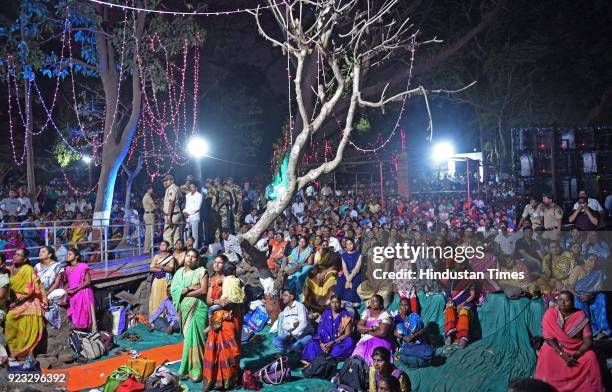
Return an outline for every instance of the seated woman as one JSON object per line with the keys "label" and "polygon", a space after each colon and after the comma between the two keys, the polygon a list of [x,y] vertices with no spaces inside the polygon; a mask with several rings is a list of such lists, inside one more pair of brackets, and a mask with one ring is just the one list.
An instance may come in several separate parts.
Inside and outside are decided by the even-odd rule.
{"label": "seated woman", "polygon": [[[394,259],[388,258],[384,258],[381,263],[373,262],[375,249],[381,246],[387,246],[394,247],[402,240],[398,235],[394,236],[388,237],[388,232],[383,230],[375,231],[377,227],[367,235],[362,247],[361,262],[359,267],[364,266],[363,272],[358,274],[362,281],[358,287],[353,284],[361,301],[367,301],[375,294],[380,295],[383,299],[385,305],[389,306],[393,293],[393,281],[389,279],[378,279],[374,276],[376,270],[380,270],[379,273],[393,271]],[[348,248],[349,239],[347,239],[347,252]],[[359,272],[360,268],[355,270]]]}
{"label": "seated woman", "polygon": [[[470,279],[451,279],[443,283],[445,287],[446,300],[444,332],[445,330],[445,345],[451,345],[455,339],[459,348],[463,348],[469,343],[469,335],[470,321],[476,306],[476,292],[475,285]],[[454,268],[457,270],[463,270],[466,263],[456,263]]]}
{"label": "seated woman", "polygon": [[[393,317],[383,308],[383,299],[380,295],[376,294],[369,300],[369,306],[363,313],[357,327],[357,331],[362,335],[352,355],[362,357],[370,367],[372,364],[372,354],[375,348],[380,347],[386,348],[390,352],[393,346],[392,337]],[[389,353],[389,360],[392,361],[391,355]]]}
{"label": "seated woman", "polygon": [[542,331],[545,342],[539,353],[534,378],[541,380],[550,384],[560,392],[601,392],[605,390],[603,386],[597,357],[592,349],[592,333],[589,321],[584,312],[580,311],[574,307],[574,295],[568,291],[563,291],[557,295],[557,307],[551,307],[545,312],[542,322]]}
{"label": "seated woman", "polygon": [[330,250],[327,240],[322,240],[314,257],[314,267],[310,271],[306,280],[304,291],[304,305],[312,311],[319,313],[323,311],[329,304],[336,287],[338,270],[340,261],[337,253]]}
{"label": "seated woman", "polygon": [[353,327],[353,320],[351,314],[342,308],[340,298],[336,295],[332,295],[329,308],[324,311],[318,326],[317,331],[312,340],[310,340],[302,352],[301,359],[306,366],[316,357],[324,353],[326,353],[339,360],[342,360],[350,356],[355,347],[355,343],[352,337]]}
{"label": "seated woman", "polygon": [[46,293],[38,276],[29,262],[26,249],[17,249],[13,256],[13,268],[11,272],[9,291],[9,309],[5,321],[5,335],[11,357],[18,359],[25,358],[24,370],[33,368],[36,364],[34,353],[43,336],[44,328],[44,310],[48,308]]}
{"label": "seated woman", "polygon": [[380,383],[382,377],[393,377],[399,381],[399,389],[391,389],[392,391],[403,392],[409,392],[411,389],[411,383],[407,374],[402,370],[397,368],[389,361],[390,355],[390,351],[383,347],[378,347],[372,352],[371,359],[371,363],[369,373],[369,391],[379,391],[382,389]]}
{"label": "seated woman", "polygon": [[575,295],[575,307],[585,312],[591,323],[592,332],[596,339],[600,339],[611,336],[612,332],[608,322],[606,308],[606,298],[605,293],[601,292],[603,282],[605,278],[603,270],[596,269],[597,259],[597,255],[589,254],[584,265],[578,265],[573,268],[569,276],[568,284]]}
{"label": "seated woman", "polygon": [[298,241],[298,245],[293,249],[287,263],[285,270],[288,275],[287,287],[295,290],[299,298],[301,296],[308,274],[313,267],[314,257],[314,252],[308,243],[307,239],[301,236]]}
{"label": "seated woman", "polygon": [[559,242],[555,241],[552,241],[549,246],[549,254],[544,256],[543,265],[543,275],[538,281],[543,293],[548,294],[553,294],[558,292],[567,288],[568,279],[571,271],[575,265],[575,261],[571,253],[567,251],[562,252]]}
{"label": "seated woman", "polygon": [[49,246],[43,246],[39,252],[39,261],[34,268],[39,277],[47,295],[49,306],[45,313],[45,319],[53,328],[58,329],[61,327],[61,321],[59,305],[66,301],[66,291],[62,288],[65,274],[64,266],[57,261],[54,248]]}
{"label": "seated woman", "polygon": [[427,365],[433,356],[435,349],[424,341],[425,330],[423,322],[418,314],[410,311],[410,300],[407,298],[401,298],[398,314],[394,317],[395,327],[394,335],[396,339],[400,361],[410,367],[422,367]]}

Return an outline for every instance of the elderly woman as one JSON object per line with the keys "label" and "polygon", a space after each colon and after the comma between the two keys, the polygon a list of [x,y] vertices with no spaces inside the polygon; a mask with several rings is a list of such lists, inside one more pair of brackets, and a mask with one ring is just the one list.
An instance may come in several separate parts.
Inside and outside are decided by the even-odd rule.
{"label": "elderly woman", "polygon": [[34,352],[42,338],[44,330],[44,312],[48,307],[47,297],[43,286],[33,267],[29,263],[26,249],[18,249],[13,255],[13,268],[11,272],[9,291],[10,303],[5,322],[5,333],[11,357],[16,358],[26,358],[24,369],[32,369],[36,363]]}
{"label": "elderly woman", "polygon": [[337,277],[340,261],[338,254],[329,249],[328,240],[321,240],[320,244],[314,258],[314,268],[311,269],[306,280],[304,291],[304,305],[310,310],[318,313],[323,311],[328,305],[337,285]]}
{"label": "elderly woman", "polygon": [[552,241],[549,246],[549,253],[544,257],[543,264],[543,275],[538,281],[543,292],[547,294],[557,292],[567,288],[568,280],[571,271],[575,265],[575,261],[571,253],[567,251],[563,252],[562,251],[558,241]]}
{"label": "elderly woman", "polygon": [[592,332],[596,339],[612,336],[612,331],[609,325],[606,310],[607,306],[605,293],[601,292],[605,276],[602,270],[596,269],[597,259],[597,255],[590,254],[583,265],[577,265],[572,270],[568,281],[568,285],[575,295],[575,304],[576,308],[583,310],[591,322]]}
{"label": "elderly woman", "polygon": [[49,246],[43,246],[39,252],[39,262],[34,268],[39,277],[47,295],[49,306],[45,313],[45,319],[53,328],[58,329],[61,327],[61,322],[59,305],[66,301],[66,292],[62,287],[64,282],[65,272],[64,266],[57,261],[54,248]]}
{"label": "elderly woman", "polygon": [[357,331],[362,335],[352,355],[359,356],[365,360],[368,365],[372,365],[372,354],[375,348],[380,347],[386,348],[387,350],[391,351],[393,347],[392,339],[393,319],[391,315],[383,306],[383,299],[380,295],[376,294],[369,300],[369,306],[363,313],[360,320],[357,325]]}
{"label": "elderly woman", "polygon": [[605,389],[602,384],[600,369],[596,355],[592,349],[592,333],[589,321],[585,313],[575,308],[573,294],[568,291],[563,291],[557,295],[557,307],[551,307],[545,312],[542,322],[542,332],[545,342],[539,353],[534,378],[544,381],[550,384],[560,392],[603,392]]}
{"label": "elderly woman", "polygon": [[341,307],[341,299],[336,295],[332,295],[330,302],[330,307],[323,312],[315,335],[308,343],[302,352],[302,361],[306,366],[319,355],[325,353],[339,360],[342,360],[350,356],[353,351],[355,346],[355,342],[352,337],[353,329],[353,319],[351,314]]}

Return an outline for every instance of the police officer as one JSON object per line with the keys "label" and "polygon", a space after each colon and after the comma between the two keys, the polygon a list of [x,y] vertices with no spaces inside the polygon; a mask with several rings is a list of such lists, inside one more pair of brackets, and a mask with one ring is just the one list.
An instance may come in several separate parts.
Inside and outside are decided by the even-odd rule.
{"label": "police officer", "polygon": [[548,193],[544,193],[542,196],[542,203],[538,208],[543,221],[543,227],[545,232],[542,236],[542,239],[558,241],[560,237],[561,225],[563,214],[562,208],[554,203],[552,194]]}
{"label": "police officer", "polygon": [[155,226],[155,211],[157,207],[153,198],[153,184],[146,187],[146,191],[143,197],[142,202],[144,213],[143,218],[145,225],[144,253],[152,253],[153,249],[153,242]]}
{"label": "police officer", "polygon": [[174,177],[171,175],[166,175],[163,180],[163,184],[166,190],[165,192],[163,205],[164,227],[163,238],[173,246],[177,240],[182,238],[183,220],[183,216],[181,212],[182,193],[174,182]]}

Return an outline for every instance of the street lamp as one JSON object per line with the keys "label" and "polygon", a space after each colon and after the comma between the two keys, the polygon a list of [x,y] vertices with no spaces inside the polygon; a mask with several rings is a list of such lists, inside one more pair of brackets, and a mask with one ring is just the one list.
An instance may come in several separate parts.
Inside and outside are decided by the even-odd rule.
{"label": "street lamp", "polygon": [[92,157],[88,155],[82,155],[81,160],[88,165],[88,174],[89,186],[91,189],[92,185],[92,172],[91,167]]}
{"label": "street lamp", "polygon": [[433,146],[431,158],[436,162],[440,163],[449,161],[455,154],[455,150],[453,145],[448,142],[441,142]]}
{"label": "street lamp", "polygon": [[188,141],[187,146],[187,150],[188,154],[192,156],[195,160],[196,176],[198,180],[201,180],[202,178],[201,164],[200,159],[207,156],[209,149],[209,145],[207,141],[203,138],[199,136],[194,136]]}

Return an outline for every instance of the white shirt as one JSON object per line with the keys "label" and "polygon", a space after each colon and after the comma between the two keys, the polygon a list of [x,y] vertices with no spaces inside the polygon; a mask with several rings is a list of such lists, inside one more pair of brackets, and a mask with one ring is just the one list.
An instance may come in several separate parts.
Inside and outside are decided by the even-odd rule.
{"label": "white shirt", "polygon": [[64,207],[65,211],[70,212],[76,212],[76,203],[72,201],[65,203]]}
{"label": "white shirt", "polygon": [[[313,333],[313,331],[307,319],[308,310],[303,304],[295,300],[292,305],[285,307],[279,315],[279,321],[278,328],[279,334],[289,334],[298,339]],[[296,321],[299,323],[297,327],[293,327]]]}
{"label": "white shirt", "polygon": [[315,190],[313,186],[311,185],[309,185],[306,189],[306,195],[310,197],[313,197],[315,193]]}
{"label": "white shirt", "polygon": [[[588,202],[587,204],[590,209],[595,211],[599,213],[603,213],[603,209],[601,205],[597,199],[589,198],[588,197]],[[576,202],[573,207],[573,211],[579,208],[579,204],[580,203]]]}
{"label": "white shirt", "polygon": [[329,247],[331,248],[338,253],[342,253],[342,249],[339,240],[332,236],[330,236],[328,240]]}
{"label": "white shirt", "polygon": [[195,193],[187,193],[185,197],[186,202],[185,207],[183,211],[188,214],[187,221],[191,222],[195,222],[200,220],[200,215],[199,213],[203,199],[202,194],[196,191]]}
{"label": "white shirt", "polygon": [[256,215],[247,214],[244,220],[246,224],[254,224],[257,222],[258,218]]}
{"label": "white shirt", "polygon": [[30,199],[26,196],[18,198],[18,199],[21,204],[21,209],[18,214],[18,216],[26,216],[30,213],[34,213],[34,210],[31,203]]}
{"label": "white shirt", "polygon": [[321,190],[321,195],[324,196],[328,196],[332,194],[332,190],[331,187],[327,186],[324,186]]}
{"label": "white shirt", "polygon": [[67,251],[68,253],[68,251],[64,245],[62,245],[57,249],[55,250],[55,254],[57,258],[58,262],[60,262],[61,263],[66,261]]}
{"label": "white shirt", "polygon": [[225,250],[226,255],[230,261],[237,261],[238,259],[237,255],[242,256],[242,251],[238,241],[238,237],[229,233],[228,239],[223,241],[223,245]]}
{"label": "white shirt", "polygon": [[298,215],[302,215],[304,212],[304,203],[302,202],[294,202],[292,206],[292,213],[297,216]]}
{"label": "white shirt", "polygon": [[505,236],[501,233],[496,236],[494,241],[499,244],[501,252],[507,255],[512,255],[515,251],[515,247],[517,240],[522,236],[517,233],[512,233],[508,232],[508,236]]}

